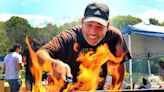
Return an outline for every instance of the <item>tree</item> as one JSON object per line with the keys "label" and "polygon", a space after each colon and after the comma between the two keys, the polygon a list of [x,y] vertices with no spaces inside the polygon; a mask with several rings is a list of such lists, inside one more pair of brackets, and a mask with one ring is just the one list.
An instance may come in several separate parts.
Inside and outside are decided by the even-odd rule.
{"label": "tree", "polygon": [[164,26],[164,21],[160,24],[163,26]]}
{"label": "tree", "polygon": [[1,38],[0,47],[0,54],[1,54],[5,55],[8,51],[9,46],[10,48],[10,40],[7,35],[6,31],[4,31],[4,23],[2,22],[0,22],[0,40]]}
{"label": "tree", "polygon": [[149,18],[149,20],[150,24],[159,25],[161,24],[158,22],[159,21],[154,18]]}
{"label": "tree", "polygon": [[74,21],[66,23],[62,24],[64,25],[59,26],[59,30],[62,31],[70,28],[76,26],[80,25],[80,18],[78,21]]}
{"label": "tree", "polygon": [[30,35],[37,39],[40,43],[41,44],[45,44],[46,43],[59,33],[58,28],[56,25],[48,24],[46,27],[42,28],[33,28],[33,29],[30,33]]}
{"label": "tree", "polygon": [[141,22],[143,21],[139,18],[128,15],[129,16],[117,16],[111,19],[110,21],[111,25],[112,25],[116,27],[120,30],[121,30],[127,26],[128,25],[132,25],[136,24],[140,22]]}
{"label": "tree", "polygon": [[25,36],[30,32],[31,28],[30,24],[28,24],[27,20],[23,18],[14,16],[12,17],[7,21],[5,23],[5,28],[4,26],[6,33],[7,31],[7,34],[9,38],[12,42],[12,45],[14,43],[18,43],[23,46],[25,46]]}

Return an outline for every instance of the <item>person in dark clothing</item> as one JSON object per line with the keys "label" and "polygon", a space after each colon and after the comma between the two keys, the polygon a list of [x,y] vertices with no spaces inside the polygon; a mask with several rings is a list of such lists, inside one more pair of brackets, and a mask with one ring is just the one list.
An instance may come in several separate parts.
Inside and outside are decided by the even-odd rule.
{"label": "person in dark clothing", "polygon": [[[34,82],[34,79],[30,70],[30,69],[32,65],[31,64],[31,60],[29,50],[27,46],[23,51],[22,60],[24,64],[25,62],[25,79],[26,91],[32,91],[32,87]],[[40,46],[36,39],[32,39],[30,36],[29,41],[29,42],[33,50],[36,51],[38,50]]]}
{"label": "person in dark clothing", "polygon": [[[90,3],[86,8],[85,10],[84,17],[82,20],[82,26],[75,27],[71,29],[66,30],[59,34],[46,44],[40,48],[37,52],[38,57],[39,57],[41,61],[47,60],[51,61],[53,63],[54,73],[58,76],[54,76],[60,79],[62,79],[66,81],[66,77],[68,77],[73,78],[73,82],[77,82],[77,77],[79,74],[79,67],[80,63],[76,62],[77,56],[78,57],[80,52],[86,53],[90,51],[95,51],[97,47],[105,43],[107,43],[110,50],[114,56],[119,57],[122,53],[124,51],[126,52],[126,56],[124,58],[121,62],[119,62],[120,67],[118,68],[124,70],[124,62],[130,59],[131,57],[126,45],[122,37],[120,32],[117,28],[110,26],[108,22],[109,14],[109,10],[107,5],[100,3]],[[101,76],[104,80],[100,84],[98,88],[99,89],[103,89],[103,87],[105,80],[107,73],[107,67],[106,62],[102,67],[102,71],[100,74],[100,78]],[[124,79],[120,79],[118,80],[122,80]],[[120,76],[125,76],[123,75],[122,75]]]}
{"label": "person in dark clothing", "polygon": [[138,89],[150,89],[151,88],[151,84],[146,78],[142,78],[142,82],[139,86]]}

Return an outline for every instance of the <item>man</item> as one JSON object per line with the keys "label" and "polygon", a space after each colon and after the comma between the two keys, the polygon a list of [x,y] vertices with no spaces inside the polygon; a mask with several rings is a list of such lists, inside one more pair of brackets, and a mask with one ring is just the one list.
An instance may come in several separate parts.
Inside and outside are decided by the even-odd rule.
{"label": "man", "polygon": [[[125,44],[120,36],[121,34],[118,29],[115,28],[109,25],[108,20],[109,14],[109,10],[107,5],[100,3],[90,3],[86,8],[85,10],[84,17],[81,22],[82,22],[82,26],[73,28],[65,31],[61,33],[55,37],[41,48],[37,53],[38,57],[42,60],[48,60],[52,62],[53,62],[53,66],[55,74],[55,76],[59,79],[61,78],[66,81],[66,77],[68,77],[73,78],[73,82],[77,82],[77,77],[79,73],[79,67],[80,63],[76,62],[76,60],[80,52],[86,53],[91,50],[95,51],[97,47],[101,45],[102,44],[107,43],[109,47],[110,50],[114,55],[119,57],[121,55],[122,51],[127,51],[127,54],[123,61],[118,63],[121,63],[123,68],[121,69],[124,69],[124,65],[122,63],[130,58],[130,55]],[[99,85],[98,89],[103,89],[104,82],[107,74],[107,69],[106,62],[102,67],[102,72],[100,76],[100,77],[104,78],[104,81]]]}
{"label": "man", "polygon": [[10,88],[10,92],[19,92],[21,86],[22,80],[21,82],[20,70],[22,67],[22,56],[19,54],[21,50],[21,46],[17,44],[13,46],[14,47],[9,50],[9,54],[6,55],[4,59],[4,64],[5,74],[5,78],[9,84]]}
{"label": "man", "polygon": [[[22,60],[24,64],[25,62],[25,77],[26,91],[30,92],[31,90],[32,92],[32,88],[34,81],[34,79],[30,70],[31,66],[32,66],[31,61],[29,50],[30,49],[26,48],[23,50]],[[33,50],[36,51],[39,49],[39,43],[34,39],[30,37],[29,40],[29,42]]]}

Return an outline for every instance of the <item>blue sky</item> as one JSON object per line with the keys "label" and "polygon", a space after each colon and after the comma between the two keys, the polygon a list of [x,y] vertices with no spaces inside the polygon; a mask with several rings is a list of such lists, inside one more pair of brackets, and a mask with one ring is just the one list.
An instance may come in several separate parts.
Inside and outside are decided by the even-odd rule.
{"label": "blue sky", "polygon": [[147,19],[150,17],[152,17],[157,19],[160,21],[164,21],[164,0],[0,0],[0,21],[4,21],[8,20],[11,16],[20,16],[26,18],[29,22],[31,24],[34,26],[43,26],[48,23],[59,24],[59,25],[70,21],[76,20],[83,17],[83,15],[86,5],[91,2],[100,2],[105,3],[109,6],[110,10],[110,18],[111,18],[118,15],[130,15],[139,17],[143,19]]}

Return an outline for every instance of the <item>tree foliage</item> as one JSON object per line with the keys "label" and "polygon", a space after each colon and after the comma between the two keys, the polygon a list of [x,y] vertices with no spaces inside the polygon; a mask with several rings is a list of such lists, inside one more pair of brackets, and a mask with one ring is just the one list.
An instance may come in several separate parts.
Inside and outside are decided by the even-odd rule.
{"label": "tree foliage", "polygon": [[149,20],[150,24],[162,26],[164,26],[164,20],[163,22],[159,22],[157,19],[153,18],[149,18]]}
{"label": "tree foliage", "polygon": [[11,17],[8,21],[5,22],[5,27],[4,28],[7,33],[8,36],[12,43],[12,44],[17,43],[22,44],[20,45],[25,46],[25,36],[29,33],[31,29],[31,25],[27,23],[29,22],[25,19],[20,17],[16,17],[15,16]]}
{"label": "tree foliage", "polygon": [[6,31],[4,29],[4,23],[2,22],[0,22],[0,40],[1,38],[0,45],[0,54],[4,54],[8,52],[8,48],[10,47],[10,40],[7,35]]}
{"label": "tree foliage", "polygon": [[164,25],[164,21],[160,24],[162,24],[163,27]]}
{"label": "tree foliage", "polygon": [[149,20],[150,24],[159,25],[160,25],[159,21],[157,19],[153,18],[149,18]]}
{"label": "tree foliage", "polygon": [[120,30],[122,30],[124,28],[128,25],[132,25],[136,24],[140,22],[141,22],[143,21],[139,18],[128,15],[129,16],[119,16],[113,17],[110,21],[111,25],[112,25],[116,27]]}
{"label": "tree foliage", "polygon": [[58,27],[56,25],[48,24],[46,27],[42,28],[33,28],[33,29],[30,33],[30,35],[37,39],[40,43],[41,44],[45,44],[46,43],[59,33]]}
{"label": "tree foliage", "polygon": [[77,26],[81,24],[80,22],[81,22],[80,18],[78,21],[69,22],[64,24],[60,26],[59,25],[59,30],[62,31],[68,29],[72,27]]}

